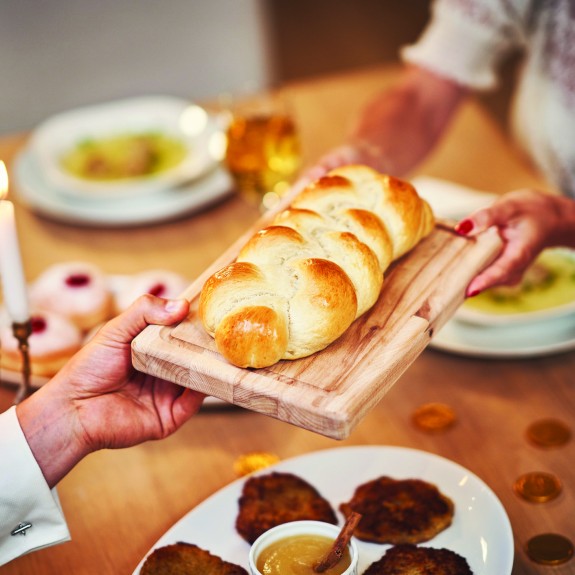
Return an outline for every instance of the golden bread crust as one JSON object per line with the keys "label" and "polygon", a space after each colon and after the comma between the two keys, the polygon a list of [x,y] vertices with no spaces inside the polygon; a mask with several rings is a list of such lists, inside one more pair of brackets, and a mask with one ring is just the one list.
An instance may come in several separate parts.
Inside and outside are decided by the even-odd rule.
{"label": "golden bread crust", "polygon": [[[365,166],[346,166],[335,170],[304,189],[293,201],[290,207],[277,215],[271,225],[253,235],[240,251],[236,261],[219,271],[206,281],[200,296],[199,316],[207,332],[215,338],[218,351],[230,362],[241,367],[264,367],[280,360],[305,357],[323,349],[342,335],[352,322],[375,304],[383,286],[384,274],[390,263],[411,249],[433,229],[434,219],[429,205],[420,198],[411,184],[390,176],[382,175]],[[266,306],[274,313],[264,314],[260,309],[255,322],[253,309]],[[271,339],[267,342],[263,334],[268,334]]]}
{"label": "golden bread crust", "polygon": [[312,258],[313,259],[296,260],[292,262],[299,287],[290,302],[290,340],[283,356],[287,359],[294,359],[307,356],[327,346],[344,332],[356,317],[357,305],[356,293],[349,277],[337,264],[324,259]]}
{"label": "golden bread crust", "polygon": [[230,362],[241,367],[264,367],[275,363],[281,359],[287,344],[288,336],[284,316],[265,306],[246,306],[235,312],[226,315],[218,326],[215,335],[216,346],[219,352],[228,358]]}

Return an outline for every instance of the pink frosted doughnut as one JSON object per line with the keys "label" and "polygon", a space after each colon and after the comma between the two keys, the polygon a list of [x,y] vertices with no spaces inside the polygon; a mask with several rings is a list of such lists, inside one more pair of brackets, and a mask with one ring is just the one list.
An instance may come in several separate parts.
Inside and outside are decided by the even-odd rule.
{"label": "pink frosted doughnut", "polygon": [[[32,332],[28,340],[32,375],[51,377],[80,349],[82,342],[82,335],[78,327],[67,318],[53,312],[43,311],[37,311],[31,316]],[[0,345],[2,350],[0,361],[2,367],[10,371],[20,372],[22,368],[22,360],[17,340],[13,335],[11,325],[5,324],[0,330]]]}
{"label": "pink frosted doughnut", "polygon": [[82,331],[86,331],[107,320],[112,315],[112,294],[106,277],[98,267],[92,264],[81,262],[66,262],[51,266],[42,273],[30,287],[30,299],[33,306],[38,309],[50,311],[66,316],[74,322]]}
{"label": "pink frosted doughnut", "polygon": [[179,297],[189,283],[180,275],[170,271],[157,269],[143,272],[129,277],[115,295],[115,302],[116,312],[120,313],[126,309],[135,299],[144,294],[150,294],[165,298],[174,298]]}

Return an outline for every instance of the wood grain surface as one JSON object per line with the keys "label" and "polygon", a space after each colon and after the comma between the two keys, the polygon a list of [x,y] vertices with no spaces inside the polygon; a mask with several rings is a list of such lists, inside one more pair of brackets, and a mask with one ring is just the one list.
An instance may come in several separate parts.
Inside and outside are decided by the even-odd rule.
{"label": "wood grain surface", "polygon": [[[575,440],[556,448],[541,449],[527,441],[526,428],[541,418],[555,418],[573,427],[575,408],[575,351],[534,358],[475,358],[441,352],[427,347],[357,426],[347,439],[335,440],[251,410],[230,406],[221,401],[207,402],[201,412],[170,437],[121,450],[102,450],[87,457],[58,484],[58,492],[73,540],[25,555],[0,568],[1,575],[107,575],[130,574],[157,540],[182,517],[220,489],[238,478],[235,463],[246,454],[263,451],[283,459],[337,446],[370,445],[396,445],[418,449],[454,460],[482,478],[502,502],[512,523],[515,545],[512,575],[574,575],[575,559],[554,567],[536,564],[525,551],[529,538],[546,531],[574,538],[575,482]],[[33,280],[52,263],[76,259],[93,262],[109,274],[138,272],[161,266],[181,273],[192,280],[209,267],[258,217],[257,210],[235,196],[200,213],[153,226],[125,229],[97,229],[52,222],[19,200],[17,179],[11,178],[10,192],[14,200],[27,279]],[[500,193],[519,188],[550,189],[474,99],[460,109],[434,153],[418,169],[416,175],[434,176],[476,189]],[[302,137],[305,165],[341,141],[357,110],[377,91],[389,86],[397,76],[397,67],[383,66],[308,80],[289,86]],[[556,474],[564,488],[558,499],[538,505],[519,498],[512,489],[517,477],[534,470]],[[438,402],[446,404],[456,413],[456,422],[443,432],[427,433],[413,424],[412,415],[420,406]],[[12,174],[13,161],[28,143],[29,133],[0,137],[0,156]],[[11,407],[16,391],[13,386],[0,385],[0,410]]]}
{"label": "wood grain surface", "polygon": [[[191,302],[191,313],[185,321],[170,327],[150,326],[133,341],[133,362],[137,369],[249,409],[336,439],[346,438],[362,418],[377,403],[424,349],[430,340],[463,301],[465,288],[471,279],[500,249],[499,236],[491,230],[475,239],[462,238],[453,232],[451,226],[440,222],[430,235],[388,269],[380,297],[371,309],[356,320],[340,338],[323,350],[305,358],[281,361],[267,368],[245,369],[232,365],[217,352],[214,341],[205,331],[198,316],[198,301],[204,278],[222,267],[221,258],[194,282],[184,294]],[[233,255],[228,249],[226,257]]]}

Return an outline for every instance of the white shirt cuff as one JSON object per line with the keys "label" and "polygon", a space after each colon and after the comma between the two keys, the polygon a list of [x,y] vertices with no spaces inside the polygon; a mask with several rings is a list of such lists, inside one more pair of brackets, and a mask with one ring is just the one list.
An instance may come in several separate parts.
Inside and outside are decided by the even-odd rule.
{"label": "white shirt cuff", "polygon": [[[70,540],[70,535],[55,488],[50,490],[31,451],[18,421],[15,406],[0,415],[0,460],[2,464],[0,472],[0,565],[26,553],[59,543]],[[28,523],[32,526],[24,531],[25,535],[10,535],[19,525]]]}

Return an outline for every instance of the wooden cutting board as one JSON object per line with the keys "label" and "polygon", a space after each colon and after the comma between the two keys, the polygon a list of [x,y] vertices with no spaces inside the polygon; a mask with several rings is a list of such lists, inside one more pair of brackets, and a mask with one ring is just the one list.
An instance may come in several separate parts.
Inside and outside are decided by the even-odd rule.
{"label": "wooden cutting board", "polygon": [[258,412],[335,439],[346,438],[367,412],[379,402],[391,387],[425,348],[435,333],[452,315],[464,299],[465,288],[471,279],[500,249],[501,243],[496,231],[490,230],[475,239],[460,237],[445,223],[439,222],[429,236],[388,269],[381,296],[374,307],[354,322],[343,336],[324,350],[306,358],[292,361],[282,361],[268,368],[242,369],[230,364],[217,352],[212,338],[205,332],[197,314],[199,294],[207,277],[234,259],[240,248],[251,235],[267,223],[261,220],[251,229],[185,291],[184,296],[191,301],[191,312],[187,319],[174,327],[149,326],[134,340],[132,348],[134,366],[140,371],[160,377],[239,406]]}

